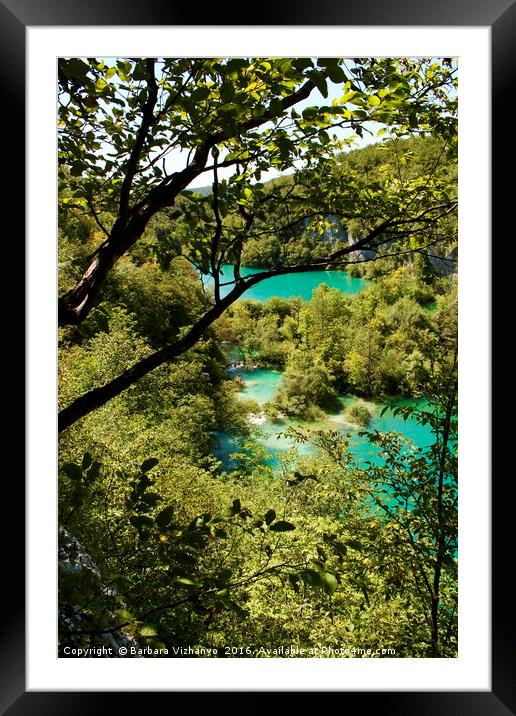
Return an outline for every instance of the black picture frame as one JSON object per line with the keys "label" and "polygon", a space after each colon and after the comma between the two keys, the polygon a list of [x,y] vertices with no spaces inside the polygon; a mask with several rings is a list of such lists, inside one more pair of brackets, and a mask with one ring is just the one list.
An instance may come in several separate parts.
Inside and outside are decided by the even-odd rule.
{"label": "black picture frame", "polygon": [[[4,140],[14,135],[16,141],[3,141],[4,172],[10,177],[3,187],[4,206],[11,214],[16,206],[17,240],[22,230],[24,173],[23,144],[20,134],[24,116],[25,30],[28,26],[162,25],[193,26],[201,13],[204,25],[270,25],[489,26],[492,38],[492,124],[493,128],[507,126],[509,99],[515,89],[516,5],[513,0],[435,0],[422,3],[412,0],[369,0],[351,3],[346,0],[337,5],[330,0],[309,3],[304,0],[260,5],[253,16],[244,19],[216,4],[210,6],[174,5],[164,0],[88,0],[0,0],[0,84],[4,97],[1,121]],[[493,481],[492,496],[494,511],[492,535],[493,590],[492,595],[492,691],[434,692],[345,692],[344,708],[349,709],[349,698],[356,698],[362,714],[379,710],[400,715],[453,714],[500,716],[516,712],[516,641],[514,593],[505,584],[514,542],[512,506],[505,494],[504,474],[503,470]],[[25,692],[25,616],[23,604],[23,534],[19,527],[14,549],[11,530],[4,538],[4,575],[10,575],[4,583],[4,596],[7,600],[2,621],[0,660],[0,710],[13,716],[20,714],[76,714],[100,712],[120,705],[121,693]],[[514,201],[514,191],[503,172],[513,139],[505,131],[492,132],[493,188],[492,197],[493,237],[505,234],[504,217]],[[12,504],[23,505],[23,485],[18,464],[16,475],[10,482]],[[502,452],[504,435],[498,431],[492,442],[492,455]],[[131,692],[131,705],[137,708],[150,694]],[[19,322],[13,323],[13,335],[20,335]]]}

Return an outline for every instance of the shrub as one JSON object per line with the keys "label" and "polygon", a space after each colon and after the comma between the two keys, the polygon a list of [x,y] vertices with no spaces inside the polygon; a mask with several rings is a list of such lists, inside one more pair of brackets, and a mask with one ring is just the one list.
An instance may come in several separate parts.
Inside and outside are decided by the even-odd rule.
{"label": "shrub", "polygon": [[356,403],[346,409],[345,414],[346,419],[350,422],[355,423],[361,426],[366,426],[369,424],[371,417],[371,413],[365,405],[361,403]]}

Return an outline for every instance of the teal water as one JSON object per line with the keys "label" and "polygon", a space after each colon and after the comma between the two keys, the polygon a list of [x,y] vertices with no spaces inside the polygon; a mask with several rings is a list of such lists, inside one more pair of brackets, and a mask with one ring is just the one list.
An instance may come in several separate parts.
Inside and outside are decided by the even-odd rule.
{"label": "teal water", "polygon": [[[288,274],[265,279],[261,283],[247,290],[242,297],[259,301],[266,301],[272,297],[291,298],[298,296],[305,300],[310,300],[314,288],[323,283],[331,287],[335,287],[348,294],[355,294],[372,283],[368,280],[352,277],[344,271],[315,271],[299,274]],[[233,265],[224,265],[222,269],[221,283],[233,281]],[[268,269],[248,267],[241,267],[241,277],[262,273]],[[229,293],[233,285],[221,286],[221,298]],[[204,277],[205,286],[213,286],[212,277]]]}
{"label": "teal water", "polygon": [[[277,468],[282,454],[295,446],[300,454],[309,454],[313,452],[313,447],[305,444],[300,445],[284,434],[288,427],[298,426],[304,428],[337,430],[348,437],[350,451],[358,463],[364,464],[368,460],[377,464],[381,461],[376,447],[371,444],[367,438],[358,434],[363,428],[346,421],[343,410],[359,400],[352,396],[338,396],[342,405],[342,412],[334,415],[327,415],[325,420],[309,423],[290,418],[277,423],[265,422],[257,426],[257,443],[267,450],[266,464]],[[411,440],[420,448],[433,444],[433,437],[429,426],[420,424],[414,419],[403,420],[400,416],[395,416],[389,409],[384,415],[380,415],[385,404],[361,401],[366,404],[372,415],[367,430],[385,432],[394,431]],[[239,368],[231,371],[231,375],[239,375],[244,381],[244,386],[239,395],[243,398],[255,400],[262,405],[272,399],[281,381],[281,371],[269,369],[253,369]],[[237,445],[231,436],[219,433],[216,437],[215,453],[227,470],[237,466],[230,458],[230,453],[238,451]],[[410,404],[414,405],[415,401],[406,401],[398,400],[395,405]],[[425,407],[425,401],[417,401],[418,407]]]}
{"label": "teal water", "polygon": [[[378,451],[365,437],[357,434],[364,429],[346,421],[343,413],[346,408],[358,400],[351,396],[340,396],[342,411],[335,415],[327,415],[325,420],[309,423],[290,418],[276,423],[262,422],[262,417],[256,427],[258,434],[257,441],[267,452],[266,464],[274,467],[278,466],[281,455],[295,446],[300,454],[309,454],[314,451],[312,445],[298,444],[284,434],[288,428],[297,426],[314,429],[337,429],[348,436],[350,450],[357,461],[362,463],[368,460],[379,462]],[[346,272],[333,271],[317,271],[304,274],[293,274],[270,278],[246,292],[243,297],[263,301],[276,297],[290,298],[296,296],[309,301],[314,289],[322,283],[353,295],[372,282],[350,276]],[[259,368],[233,368],[229,370],[231,377],[238,376],[245,382],[238,396],[243,399],[251,399],[262,405],[272,400],[281,382],[282,372],[278,370]],[[432,443],[433,439],[429,427],[421,425],[412,419],[404,420],[388,411],[381,417],[382,404],[368,402],[367,406],[373,416],[366,430],[383,432],[394,431],[412,440],[419,447],[424,447]],[[214,452],[226,469],[233,469],[236,465],[229,454],[240,451],[237,442],[228,434],[218,433],[215,437]],[[225,265],[221,282],[230,281],[233,277],[232,265]],[[260,273],[266,269],[241,267],[242,276]],[[228,293],[232,286],[222,287],[222,297]],[[205,279],[206,286],[212,284],[212,279]]]}
{"label": "teal water", "polygon": [[244,387],[239,393],[239,397],[246,399],[251,399],[257,401],[261,405],[270,401],[281,383],[282,375],[282,371],[273,369],[265,369],[261,368],[253,369],[237,368],[230,371],[230,376],[240,376],[244,381]]}

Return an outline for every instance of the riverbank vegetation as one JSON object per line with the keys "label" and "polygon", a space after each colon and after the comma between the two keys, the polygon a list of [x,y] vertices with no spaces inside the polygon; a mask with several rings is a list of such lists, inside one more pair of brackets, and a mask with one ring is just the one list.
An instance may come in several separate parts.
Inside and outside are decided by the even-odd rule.
{"label": "riverbank vegetation", "polygon": [[221,323],[221,334],[227,345],[237,347],[241,358],[246,364],[275,366],[285,371],[282,384],[272,406],[284,414],[305,417],[315,406],[330,411],[339,409],[336,395],[347,393],[380,400],[400,395],[417,398],[429,392],[444,356],[449,353],[457,323],[457,286],[454,276],[434,277],[432,281],[423,281],[417,267],[407,264],[398,268],[392,268],[389,274],[352,297],[323,284],[314,290],[311,301],[274,299],[265,303],[242,300],[229,309]]}
{"label": "riverbank vegetation", "polygon": [[[456,219],[456,69],[448,58],[335,60],[284,59],[87,59],[60,59],[59,316],[59,522],[68,543],[76,539],[96,567],[82,570],[71,554],[61,560],[59,591],[59,647],[100,645],[113,634],[127,633],[152,656],[172,656],[177,648],[212,649],[211,656],[246,657],[274,655],[266,650],[291,649],[294,656],[457,656],[457,584]],[[418,448],[397,434],[369,434],[385,459],[369,467],[352,459],[344,432],[291,428],[294,442],[313,446],[310,455],[286,451],[277,470],[268,466],[249,414],[261,411],[238,396],[241,385],[226,372],[230,354],[250,365],[271,365],[283,370],[282,384],[264,412],[312,420],[342,408],[337,396],[345,392],[370,400],[394,396],[427,397],[426,409],[398,409],[432,428],[433,444]],[[310,300],[273,298],[263,303],[245,300],[245,291],[265,278],[326,268],[348,270],[375,280],[354,297],[320,284]],[[235,469],[225,470],[212,452],[214,433],[237,435],[241,449]],[[386,135],[376,146],[348,152],[351,139],[372,129]],[[367,409],[363,404],[347,415],[367,433]],[[189,186],[205,174],[212,177],[211,192],[197,192]],[[294,173],[266,183],[261,175],[271,169]],[[264,274],[244,275],[245,263],[268,269]],[[199,272],[212,276],[212,289],[203,285]],[[181,168],[166,162],[178,152]]]}

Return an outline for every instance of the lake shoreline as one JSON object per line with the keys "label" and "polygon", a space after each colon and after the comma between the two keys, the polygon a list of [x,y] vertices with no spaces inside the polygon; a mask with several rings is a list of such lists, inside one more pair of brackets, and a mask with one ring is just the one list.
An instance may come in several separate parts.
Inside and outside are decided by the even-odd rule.
{"label": "lake shoreline", "polygon": [[[248,421],[254,431],[257,444],[266,449],[270,457],[264,462],[275,469],[279,466],[282,454],[293,447],[298,447],[300,455],[311,455],[314,451],[310,446],[296,444],[284,434],[292,427],[304,430],[337,430],[350,439],[350,451],[357,460],[363,463],[368,460],[378,463],[378,452],[364,435],[359,434],[367,431],[376,432],[396,432],[414,443],[418,447],[425,447],[433,442],[431,431],[427,426],[423,426],[411,418],[405,420],[401,417],[393,414],[391,410],[382,411],[390,404],[426,407],[427,398],[409,398],[398,396],[388,400],[377,401],[348,394],[340,394],[338,398],[342,408],[339,412],[333,413],[325,412],[320,420],[306,420],[290,416],[281,416],[281,420],[270,420],[264,410],[250,410],[248,417]],[[238,399],[254,401],[261,408],[272,399],[282,379],[283,371],[276,369],[269,369],[260,367],[244,367],[234,368],[231,372],[239,376],[243,385],[237,394]],[[239,452],[238,439],[225,433],[218,433],[216,437],[217,446],[215,452],[223,464],[224,469],[237,469],[230,457],[231,452]],[[346,416],[347,409],[356,404],[364,404],[369,410],[371,417],[368,425],[364,426],[350,420]]]}
{"label": "lake shoreline", "polygon": [[[301,274],[288,274],[266,278],[260,283],[250,288],[237,301],[249,300],[266,301],[271,298],[286,299],[299,298],[306,301],[310,300],[313,290],[322,283],[331,288],[336,288],[349,295],[354,295],[374,282],[365,278],[351,276],[348,272],[331,269],[312,271]],[[240,269],[242,278],[262,273],[268,270],[249,266],[241,266]],[[225,283],[226,275],[233,280],[233,264],[224,264],[221,273],[222,279],[221,283]],[[221,298],[225,297],[233,288],[233,284],[221,286]],[[213,286],[213,277],[204,274],[203,279],[206,288]]]}

